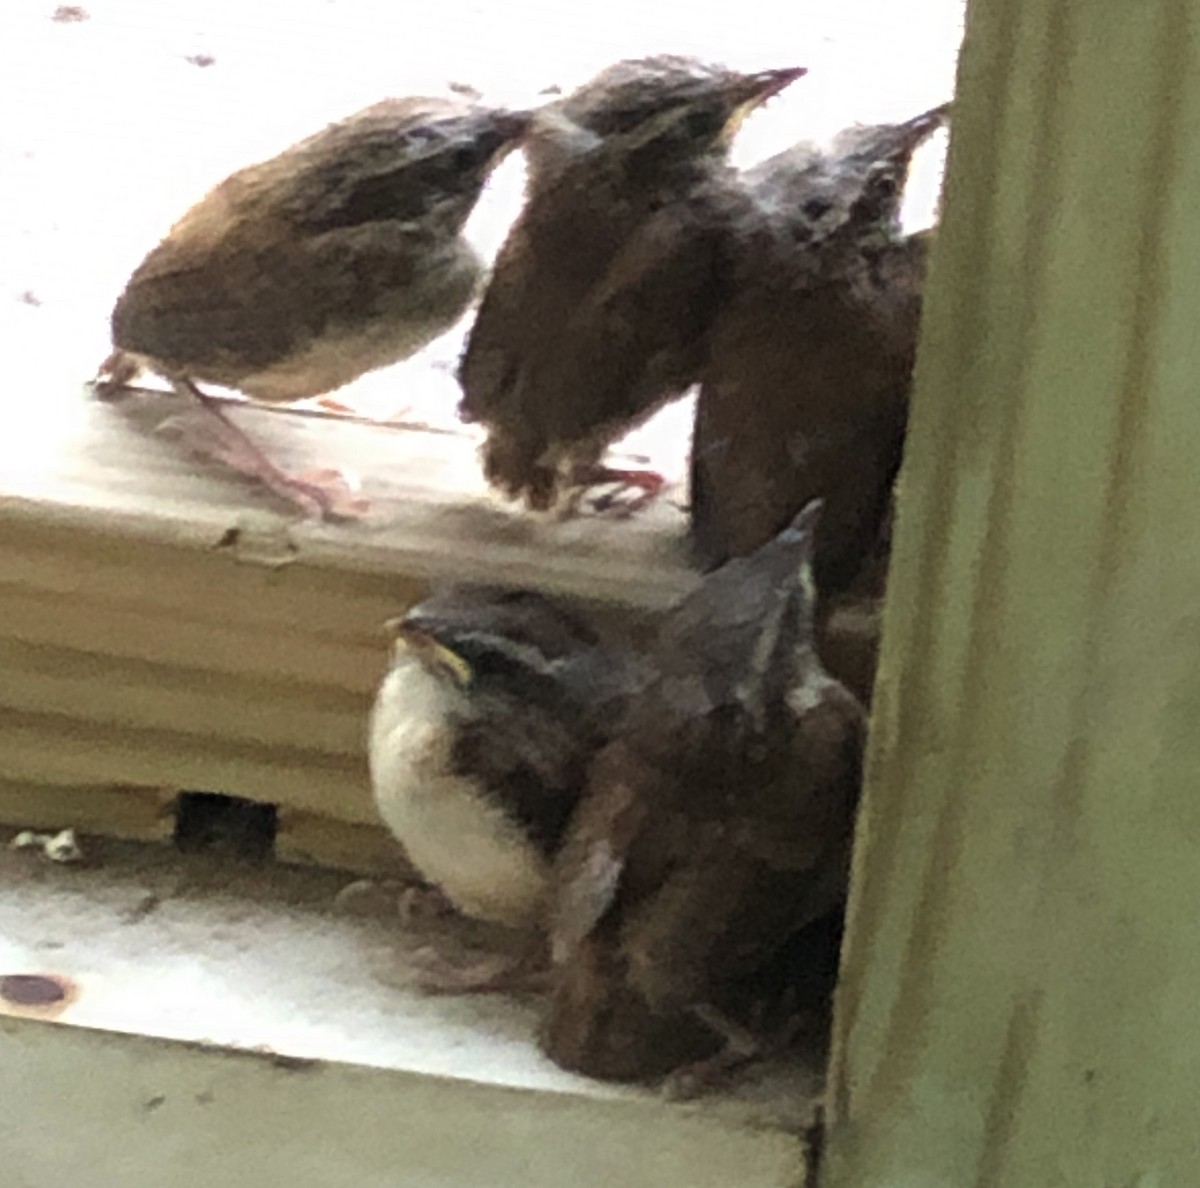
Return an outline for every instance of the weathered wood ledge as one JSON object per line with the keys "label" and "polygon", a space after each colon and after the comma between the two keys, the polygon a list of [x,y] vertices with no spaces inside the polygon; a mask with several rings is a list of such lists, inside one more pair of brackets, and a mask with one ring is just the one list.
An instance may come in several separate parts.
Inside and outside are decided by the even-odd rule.
{"label": "weathered wood ledge", "polygon": [[44,415],[18,425],[0,450],[0,821],[28,825],[69,825],[132,837],[163,837],[171,830],[170,802],[178,788],[216,791],[272,802],[281,808],[280,855],[366,868],[395,861],[393,848],[378,829],[366,782],[363,736],[370,695],[387,656],[380,625],[438,581],[485,581],[532,587],[617,607],[619,618],[665,606],[696,580],[685,559],[683,514],[669,500],[630,521],[584,516],[564,522],[510,510],[489,495],[478,471],[475,437],[236,404],[231,412],[280,462],[298,469],[328,465],[358,473],[372,508],[360,522],[308,522],[215,464],[190,460],[169,437],[182,404],[171,395],[145,392],[105,405],[84,388]]}

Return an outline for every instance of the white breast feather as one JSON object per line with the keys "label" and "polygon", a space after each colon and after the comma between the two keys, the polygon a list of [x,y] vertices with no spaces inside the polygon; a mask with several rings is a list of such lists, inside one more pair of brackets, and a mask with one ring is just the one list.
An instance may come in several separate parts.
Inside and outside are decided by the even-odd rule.
{"label": "white breast feather", "polygon": [[471,778],[449,774],[446,719],[460,693],[432,676],[418,661],[401,659],[383,681],[372,713],[369,736],[369,757],[374,798],[381,815],[423,877],[440,888],[465,915],[520,928],[536,923],[548,883],[548,864],[535,846]]}

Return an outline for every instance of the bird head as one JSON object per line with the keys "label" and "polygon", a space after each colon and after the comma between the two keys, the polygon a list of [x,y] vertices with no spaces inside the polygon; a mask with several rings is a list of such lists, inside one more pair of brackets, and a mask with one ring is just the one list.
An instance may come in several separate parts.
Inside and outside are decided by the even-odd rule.
{"label": "bird head", "polygon": [[838,159],[838,173],[848,192],[853,194],[849,205],[851,222],[874,222],[898,229],[904,190],[913,157],[917,149],[950,118],[951,104],[946,103],[899,124],[857,125],[842,131],[835,139],[832,150]]}
{"label": "bird head", "polygon": [[434,676],[465,692],[530,689],[537,684],[556,681],[556,663],[566,656],[595,642],[595,637],[588,627],[565,609],[532,591],[503,591],[480,587],[451,587],[412,607],[406,614],[386,624],[393,637],[395,656],[416,659]]}
{"label": "bird head", "polygon": [[739,705],[759,720],[816,661],[813,630],[817,594],[812,570],[813,552],[824,501],[812,500],[784,531],[751,555],[731,561],[706,576],[702,582],[668,617],[662,637],[667,654],[663,665],[681,675],[690,672],[702,680],[708,702],[714,706]]}
{"label": "bird head", "polygon": [[935,131],[948,123],[953,105],[947,102],[900,123],[869,125],[855,124],[841,131],[833,140],[832,153],[851,167],[856,164],[861,170],[876,162],[890,160],[905,165],[919,146]]}
{"label": "bird head", "polygon": [[305,225],[320,231],[384,220],[430,229],[461,228],[470,214],[489,175],[528,131],[532,114],[437,98],[409,98],[382,101],[312,137],[301,212]]}
{"label": "bird head", "polygon": [[553,107],[560,117],[603,142],[622,146],[629,152],[651,149],[663,159],[723,156],[743,117],[806,73],[804,67],[741,73],[686,57],[661,55],[615,63]]}

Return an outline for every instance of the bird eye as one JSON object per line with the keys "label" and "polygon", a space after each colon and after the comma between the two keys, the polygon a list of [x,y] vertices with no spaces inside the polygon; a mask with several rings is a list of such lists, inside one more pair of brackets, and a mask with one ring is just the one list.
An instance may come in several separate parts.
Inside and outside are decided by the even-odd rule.
{"label": "bird eye", "polygon": [[689,138],[696,140],[701,140],[713,137],[720,133],[726,121],[722,113],[712,110],[692,110],[683,118],[683,126]]}
{"label": "bird eye", "polygon": [[474,167],[478,159],[478,152],[476,146],[465,146],[456,150],[453,156],[453,165],[456,170],[467,171]]}
{"label": "bird eye", "polygon": [[822,218],[831,208],[831,204],[828,200],[821,198],[811,198],[803,204],[802,210],[805,216],[812,221],[816,221]]}

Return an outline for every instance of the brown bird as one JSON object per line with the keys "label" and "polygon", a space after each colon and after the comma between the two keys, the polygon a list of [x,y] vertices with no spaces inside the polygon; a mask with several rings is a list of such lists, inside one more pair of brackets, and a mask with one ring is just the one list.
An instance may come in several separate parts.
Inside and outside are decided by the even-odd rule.
{"label": "brown bird", "polygon": [[838,911],[845,895],[865,729],[859,702],[825,671],[814,649],[811,557],[820,505],[813,503],[787,529],[753,555],[724,565],[668,615],[652,657],[657,677],[634,698],[613,740],[596,758],[557,865],[551,935],[556,985],[543,1043],[550,1057],[567,1068],[613,1079],[647,1079],[669,1073],[685,1062],[751,1055],[755,1039],[727,1015],[727,1003],[745,1000],[747,983],[769,968],[800,933]]}
{"label": "brown bird", "polygon": [[421,602],[392,624],[395,642],[391,666],[378,691],[370,724],[369,753],[372,784],[379,812],[416,867],[462,914],[515,930],[523,944],[517,962],[497,955],[473,966],[456,968],[428,953],[426,987],[446,992],[495,990],[525,983],[543,962],[544,917],[552,863],[581,792],[590,759],[607,738],[626,700],[646,679],[646,668],[633,654],[600,637],[580,615],[535,592],[452,587]]}
{"label": "brown bird", "polygon": [[685,390],[696,379],[701,341],[719,301],[728,268],[723,231],[731,204],[743,200],[727,158],[730,141],[744,115],[806,73],[798,68],[743,74],[683,57],[660,56],[617,63],[566,98],[539,111],[524,146],[530,167],[526,204],[502,248],[461,361],[462,418],[485,425],[484,470],[492,485],[538,509],[553,505],[563,487],[619,481],[654,493],[663,480],[646,472],[614,471],[599,464],[608,444]]}
{"label": "brown bird", "polygon": [[216,415],[210,425],[223,459],[313,513],[339,510],[334,489],[281,472],[195,385],[198,380],[237,389],[254,399],[277,405],[319,395],[411,355],[455,323],[475,296],[484,272],[478,255],[461,233],[490,172],[527,129],[528,114],[478,107],[456,99],[408,98],[384,100],[317,133],[267,161],[242,169],[215,187],[179,221],[133,273],[112,313],[113,353],[101,368],[102,391],[126,384],[144,367],[157,372]]}
{"label": "brown bird", "polygon": [[947,118],[944,106],[904,123],[844,131],[827,157],[804,145],[772,159],[747,175],[747,185],[757,200],[753,216],[741,230],[742,253],[737,291],[714,323],[696,414],[692,461],[692,534],[699,560],[707,567],[751,552],[773,537],[812,497],[826,502],[814,560],[817,585],[823,596],[847,591],[878,538],[902,455],[930,232],[904,236],[898,223],[903,190],[914,150]]}

